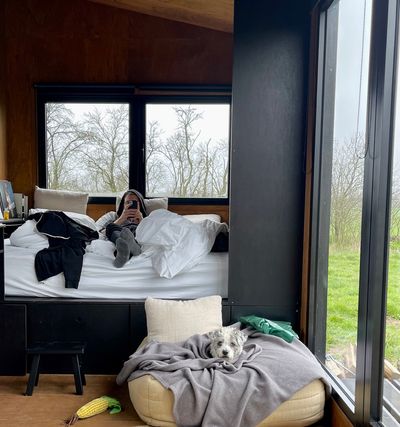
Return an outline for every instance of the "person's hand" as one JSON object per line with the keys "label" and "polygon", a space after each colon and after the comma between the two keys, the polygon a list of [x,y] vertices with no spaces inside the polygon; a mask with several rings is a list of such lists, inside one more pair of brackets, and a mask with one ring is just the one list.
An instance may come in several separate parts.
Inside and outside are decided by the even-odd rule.
{"label": "person's hand", "polygon": [[129,207],[125,207],[121,215],[114,223],[120,225],[121,225],[127,221],[129,221],[136,224],[139,224],[143,218],[142,214],[139,209],[130,209]]}
{"label": "person's hand", "polygon": [[128,209],[131,210],[133,213],[133,217],[131,215],[131,219],[132,217],[133,219],[133,223],[138,224],[142,221],[143,217],[143,216],[140,210],[138,209]]}

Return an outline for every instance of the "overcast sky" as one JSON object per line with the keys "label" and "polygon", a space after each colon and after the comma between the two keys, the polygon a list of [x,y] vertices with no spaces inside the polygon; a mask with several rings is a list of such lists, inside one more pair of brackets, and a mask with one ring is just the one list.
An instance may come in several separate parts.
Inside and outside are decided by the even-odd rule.
{"label": "overcast sky", "polygon": [[339,21],[337,53],[336,86],[334,140],[343,141],[360,133],[365,134],[366,120],[368,73],[370,38],[371,20],[371,10],[372,0],[344,0],[339,2]]}

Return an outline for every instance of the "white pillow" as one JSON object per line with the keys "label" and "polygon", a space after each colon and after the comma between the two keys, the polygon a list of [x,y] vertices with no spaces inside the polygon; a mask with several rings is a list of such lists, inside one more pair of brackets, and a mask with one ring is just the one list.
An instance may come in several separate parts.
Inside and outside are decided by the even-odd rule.
{"label": "white pillow", "polygon": [[[88,227],[94,230],[97,230],[96,223],[92,218],[87,215],[74,212],[64,211],[66,215],[80,224]],[[51,209],[32,208],[34,209],[29,209],[29,215],[32,215],[36,213],[44,212]],[[58,209],[52,209],[53,210],[60,210]]]}
{"label": "white pillow", "polygon": [[183,217],[184,217],[195,223],[200,222],[207,219],[213,221],[220,223],[221,221],[221,216],[217,214],[191,214],[187,215],[183,215]]}
{"label": "white pillow", "polygon": [[220,296],[210,296],[193,300],[183,301],[166,300],[149,298],[146,299],[145,303],[148,337],[148,341],[155,340],[161,342],[176,342],[186,340],[191,336],[197,334],[203,334],[222,327],[222,300]]}
{"label": "white pillow", "polygon": [[81,192],[66,191],[47,189],[40,188],[35,185],[34,200],[34,208],[39,208],[53,210],[58,210],[86,214],[87,205],[89,194]]}
{"label": "white pillow", "polygon": [[14,246],[27,248],[38,249],[38,250],[46,248],[49,246],[48,238],[44,235],[39,233],[36,228],[36,222],[32,220],[27,220],[24,224],[17,228],[10,236],[10,243]]}
{"label": "white pillow", "polygon": [[152,199],[144,199],[145,206],[148,214],[158,209],[168,209],[168,198],[154,198]]}
{"label": "white pillow", "polygon": [[[168,209],[168,198],[153,198],[151,199],[144,199],[144,203],[148,214],[149,214],[153,211],[159,209]],[[119,205],[122,198],[122,195],[117,195],[116,198],[116,212],[118,209]]]}

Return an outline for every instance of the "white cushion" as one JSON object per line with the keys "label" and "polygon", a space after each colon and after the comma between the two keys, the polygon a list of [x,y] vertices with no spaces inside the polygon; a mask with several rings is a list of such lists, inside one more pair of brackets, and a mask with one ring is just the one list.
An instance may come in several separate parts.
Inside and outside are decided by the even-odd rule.
{"label": "white cushion", "polygon": [[[149,214],[153,211],[159,209],[168,209],[168,198],[153,198],[151,199],[144,199],[144,203],[148,214]],[[122,198],[122,194],[116,196],[116,212],[118,209],[119,205]]]}
{"label": "white cushion", "polygon": [[220,223],[221,221],[221,216],[217,214],[192,214],[188,215],[183,215],[183,217],[184,217],[195,223],[200,222],[207,219],[213,221]]}
{"label": "white cushion", "polygon": [[148,333],[147,336],[149,341],[154,340],[161,342],[177,342],[185,340],[191,336],[197,334],[203,334],[222,327],[222,311],[221,296],[210,296],[193,300],[181,301],[167,300],[147,298],[145,302],[145,307]]}
{"label": "white cushion", "polygon": [[80,213],[81,214],[86,214],[87,205],[89,194],[81,192],[66,191],[47,189],[40,188],[35,185],[34,202],[34,208],[39,208],[52,210],[56,210]]}
{"label": "white cushion", "polygon": [[154,198],[152,199],[144,199],[145,206],[148,213],[149,214],[155,210],[160,209],[168,209],[168,198]]}

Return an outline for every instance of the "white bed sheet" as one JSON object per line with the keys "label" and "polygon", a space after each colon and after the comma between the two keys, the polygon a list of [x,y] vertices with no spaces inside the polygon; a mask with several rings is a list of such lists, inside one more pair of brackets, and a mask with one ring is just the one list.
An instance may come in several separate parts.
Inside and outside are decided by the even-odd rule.
{"label": "white bed sheet", "polygon": [[16,247],[9,244],[9,240],[5,240],[5,296],[12,296],[112,299],[144,299],[148,297],[176,299],[189,299],[212,295],[220,295],[227,298],[228,286],[228,253],[211,253],[205,256],[200,263],[187,272],[180,273],[172,279],[160,278],[153,268],[149,258],[140,257],[133,259],[121,269],[116,269],[112,264],[112,259],[93,253],[85,253],[82,271],[78,289],[65,289],[64,284],[64,275],[60,274],[42,282],[38,282],[34,268],[34,260],[37,249]]}

